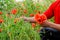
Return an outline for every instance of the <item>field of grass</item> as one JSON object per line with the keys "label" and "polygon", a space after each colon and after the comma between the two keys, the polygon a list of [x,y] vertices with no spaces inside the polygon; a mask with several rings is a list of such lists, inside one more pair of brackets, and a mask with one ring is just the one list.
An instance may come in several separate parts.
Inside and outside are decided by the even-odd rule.
{"label": "field of grass", "polygon": [[[47,0],[34,2],[31,0],[26,0],[23,2],[16,2],[13,0],[0,0],[0,40],[40,40],[40,34],[39,33],[40,25],[36,23],[23,22],[25,21],[22,19],[20,19],[20,16],[24,16],[23,15],[27,17],[32,17],[37,13],[39,12],[41,14],[45,11],[46,11],[49,6],[54,0]],[[52,21],[53,21],[53,20],[52,19]]]}

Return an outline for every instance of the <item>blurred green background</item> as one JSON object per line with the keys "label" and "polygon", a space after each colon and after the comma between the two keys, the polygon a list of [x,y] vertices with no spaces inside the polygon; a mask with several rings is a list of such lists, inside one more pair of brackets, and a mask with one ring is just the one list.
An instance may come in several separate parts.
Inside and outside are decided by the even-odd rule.
{"label": "blurred green background", "polygon": [[[38,12],[42,14],[43,13],[49,8],[50,5],[51,5],[51,3],[53,3],[55,0],[20,0],[20,1],[19,0],[0,0],[0,40],[42,40],[40,39],[40,34],[39,35],[40,25],[36,23],[29,23],[29,22],[24,22],[23,19],[19,19],[21,15],[21,16],[23,15],[27,17],[33,17],[35,14],[38,13]],[[52,19],[50,19],[51,22],[54,22],[53,18]],[[4,19],[1,21],[1,19]],[[2,13],[2,14],[1,14]],[[3,21],[4,20],[4,21]],[[3,22],[3,23],[2,23]]]}

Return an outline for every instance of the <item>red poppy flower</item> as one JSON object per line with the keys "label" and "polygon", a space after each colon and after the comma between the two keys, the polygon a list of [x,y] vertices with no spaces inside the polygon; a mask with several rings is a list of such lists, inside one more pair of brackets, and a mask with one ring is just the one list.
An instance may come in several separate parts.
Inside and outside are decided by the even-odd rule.
{"label": "red poppy flower", "polygon": [[24,13],[27,13],[27,10],[25,8]]}
{"label": "red poppy flower", "polygon": [[2,19],[0,19],[0,23],[3,23],[5,21]]}
{"label": "red poppy flower", "polygon": [[43,13],[41,16],[42,21],[47,20],[47,18]]}
{"label": "red poppy flower", "polygon": [[16,8],[15,10],[14,8],[11,12],[12,14],[16,14],[17,12]]}
{"label": "red poppy flower", "polygon": [[35,21],[40,24],[42,24],[46,19],[47,21],[47,18],[44,14],[40,15],[41,14],[36,14],[35,17]]}
{"label": "red poppy flower", "polygon": [[0,12],[0,16],[2,14],[1,10]]}
{"label": "red poppy flower", "polygon": [[2,29],[0,27],[0,32],[2,32]]}
{"label": "red poppy flower", "polygon": [[32,23],[32,27],[35,28],[36,26],[36,24],[34,23]]}
{"label": "red poppy flower", "polygon": [[35,14],[30,14],[30,17],[33,17],[34,15]]}

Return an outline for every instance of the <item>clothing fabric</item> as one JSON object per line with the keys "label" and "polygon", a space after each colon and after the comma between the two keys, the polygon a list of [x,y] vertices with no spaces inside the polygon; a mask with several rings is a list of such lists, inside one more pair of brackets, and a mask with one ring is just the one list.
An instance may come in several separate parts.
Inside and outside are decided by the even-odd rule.
{"label": "clothing fabric", "polygon": [[55,30],[57,29],[48,28],[44,28],[40,30],[40,34],[41,40],[60,40],[60,31]]}
{"label": "clothing fabric", "polygon": [[48,9],[48,10],[44,12],[44,13],[48,19],[52,18],[54,15],[54,20],[56,24],[60,24],[60,0],[58,0],[53,3],[52,4]]}
{"label": "clothing fabric", "polygon": [[[44,13],[48,19],[52,18],[54,15],[54,20],[56,24],[60,24],[60,0],[58,0],[53,3],[52,4],[47,11],[44,12]],[[40,36],[42,40],[60,40],[60,31],[57,30],[52,28],[44,28],[40,30]]]}

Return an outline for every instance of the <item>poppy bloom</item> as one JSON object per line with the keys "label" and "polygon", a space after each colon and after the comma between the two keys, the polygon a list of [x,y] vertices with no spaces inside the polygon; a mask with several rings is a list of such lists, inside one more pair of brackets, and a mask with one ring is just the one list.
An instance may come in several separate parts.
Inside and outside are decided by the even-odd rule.
{"label": "poppy bloom", "polygon": [[2,14],[1,10],[0,12],[0,16]]}
{"label": "poppy bloom", "polygon": [[0,32],[2,32],[2,29],[0,27]]}
{"label": "poppy bloom", "polygon": [[43,13],[41,16],[42,21],[47,20],[47,18]]}
{"label": "poppy bloom", "polygon": [[42,24],[46,19],[47,21],[47,18],[44,14],[40,15],[41,14],[37,14],[33,17],[35,17],[35,21],[40,24]]}
{"label": "poppy bloom", "polygon": [[17,13],[17,9],[13,9],[11,12],[12,14],[16,14]]}
{"label": "poppy bloom", "polygon": [[5,21],[2,19],[0,19],[0,23],[3,23]]}
{"label": "poppy bloom", "polygon": [[26,13],[27,13],[27,12],[26,8],[23,12]]}
{"label": "poppy bloom", "polygon": [[30,17],[33,17],[34,15],[35,14],[30,14]]}
{"label": "poppy bloom", "polygon": [[37,23],[41,23],[42,19],[41,21],[41,15],[40,14],[36,14],[35,16],[35,20]]}
{"label": "poppy bloom", "polygon": [[34,23],[32,23],[32,27],[35,28],[36,26],[36,24]]}

